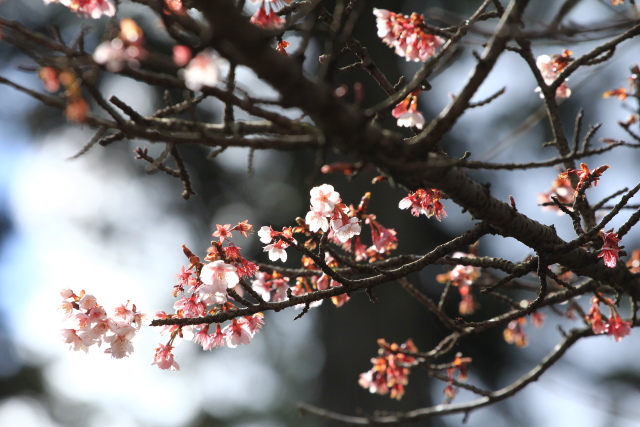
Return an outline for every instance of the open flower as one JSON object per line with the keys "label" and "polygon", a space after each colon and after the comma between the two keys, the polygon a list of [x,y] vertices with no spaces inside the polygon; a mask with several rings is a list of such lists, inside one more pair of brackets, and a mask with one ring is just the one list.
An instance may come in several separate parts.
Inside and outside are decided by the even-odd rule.
{"label": "open flower", "polygon": [[211,49],[206,49],[193,58],[184,69],[180,70],[180,76],[184,79],[186,87],[193,91],[198,91],[204,86],[215,86],[219,81],[220,71]]}
{"label": "open flower", "polygon": [[[558,76],[566,67],[569,63],[573,61],[572,52],[568,50],[564,50],[561,55],[542,55],[537,58],[536,63],[537,68],[539,69],[546,84],[550,85],[555,81]],[[567,98],[571,95],[571,91],[566,84],[566,80],[560,84],[556,90],[556,98]],[[539,87],[534,91],[541,92]],[[540,98],[544,96],[540,93]]]}
{"label": "open flower", "polygon": [[227,264],[221,260],[217,260],[203,266],[200,277],[204,285],[199,288],[199,292],[209,294],[222,293],[226,293],[226,289],[235,287],[239,282],[239,277],[234,266]]}

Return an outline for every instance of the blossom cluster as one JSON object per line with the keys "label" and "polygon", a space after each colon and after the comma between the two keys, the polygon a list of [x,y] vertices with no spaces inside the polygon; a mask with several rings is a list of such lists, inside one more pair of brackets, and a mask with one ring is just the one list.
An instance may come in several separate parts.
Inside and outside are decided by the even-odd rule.
{"label": "blossom cluster", "polygon": [[[613,301],[600,295],[595,295],[591,301],[592,305],[585,319],[591,326],[594,334],[605,334],[613,336],[616,342],[622,341],[622,338],[630,334],[631,322],[623,320],[615,308]],[[600,303],[604,303],[610,310],[610,315],[608,319],[600,312]]]}
{"label": "blossom cluster", "polygon": [[114,5],[108,0],[44,0],[44,4],[57,3],[62,4],[77,13],[95,19],[99,19],[102,15],[110,17],[115,15],[116,10]]}
{"label": "blossom cluster", "polygon": [[399,208],[404,210],[405,209],[411,208],[412,215],[417,216],[423,214],[430,218],[435,215],[436,219],[440,220],[446,217],[447,215],[441,202],[440,199],[444,197],[443,193],[436,189],[419,189],[414,192],[410,192],[407,197],[403,198],[399,203]]}
{"label": "blossom cluster", "polygon": [[435,54],[438,49],[444,45],[445,41],[440,37],[429,33],[426,26],[423,15],[413,13],[409,16],[395,13],[388,10],[374,8],[373,12],[376,17],[376,23],[379,36],[386,45],[395,48],[395,53],[401,57],[405,57],[407,61],[425,61],[431,56]]}
{"label": "blossom cluster", "polygon": [[[217,230],[212,234],[219,239],[213,242],[203,262],[183,245],[183,249],[190,263],[188,267],[181,267],[181,272],[175,276],[179,280],[173,290],[174,296],[181,296],[174,304],[175,314],[170,315],[163,311],[157,311],[156,319],[202,318],[209,314],[214,314],[234,309],[234,305],[229,299],[230,291],[241,295],[243,291],[240,280],[252,277],[259,271],[257,265],[242,256],[239,248],[230,241],[235,231],[247,237],[252,227],[247,221],[243,221],[232,227],[230,224],[216,225]],[[191,339],[205,350],[226,346],[232,348],[244,344],[248,344],[258,331],[263,323],[263,313],[255,314],[232,319],[230,323],[223,327],[219,322],[213,325],[206,323],[193,326],[169,325],[162,326],[161,333],[170,336],[168,343],[158,346],[153,363],[162,369],[178,370],[180,366],[175,362],[172,351],[177,338]]]}
{"label": "blossom cluster", "polygon": [[[554,82],[559,75],[566,67],[569,63],[573,61],[572,52],[568,50],[564,50],[561,55],[542,55],[537,58],[536,65],[540,71],[544,80],[545,84],[550,85]],[[556,98],[567,98],[571,96],[571,91],[566,84],[566,80],[560,84],[556,90]],[[535,91],[538,92],[542,92],[538,86]],[[540,93],[540,97],[542,98],[544,94]]]}
{"label": "blossom cluster", "polygon": [[373,365],[372,369],[359,375],[359,385],[364,388],[368,389],[370,393],[376,393],[382,395],[390,394],[390,397],[394,399],[401,399],[404,393],[404,389],[408,382],[408,376],[410,372],[410,368],[416,363],[416,358],[406,353],[415,353],[419,351],[411,339],[400,345],[395,343],[389,344],[383,339],[379,339],[377,344],[381,347],[378,352],[380,356],[370,359]]}
{"label": "blossom cluster", "polygon": [[100,348],[103,344],[107,347],[104,352],[118,359],[128,356],[133,350],[132,339],[145,321],[145,315],[137,311],[136,306],[127,304],[117,307],[113,312],[113,316],[108,316],[104,307],[98,304],[96,297],[82,290],[77,296],[71,289],[65,289],[60,293],[64,301],[58,306],[63,315],[63,320],[70,324],[70,328],[61,329],[61,339],[75,351],[81,350],[87,352],[90,346],[96,345]]}

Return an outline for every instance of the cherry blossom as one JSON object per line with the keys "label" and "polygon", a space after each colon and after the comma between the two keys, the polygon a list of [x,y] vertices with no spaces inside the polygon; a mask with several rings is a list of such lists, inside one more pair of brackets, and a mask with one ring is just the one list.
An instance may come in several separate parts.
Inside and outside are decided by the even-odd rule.
{"label": "cherry blossom", "polygon": [[[555,55],[551,56],[547,55],[542,55],[537,58],[536,63],[537,68],[539,69],[546,84],[550,85],[555,81],[558,76],[566,67],[569,63],[573,61],[572,52],[565,49],[561,55]],[[564,81],[556,90],[556,98],[567,98],[571,95],[571,91]],[[539,87],[535,91],[540,93],[540,98],[544,97]]]}
{"label": "cherry blossom", "polygon": [[396,105],[392,111],[393,117],[397,119],[397,125],[401,127],[415,127],[419,129],[422,129],[425,123],[425,119],[421,112],[417,111],[418,103],[418,95],[423,89],[417,89],[412,92],[402,101]]}
{"label": "cherry blossom", "polygon": [[373,12],[376,17],[376,23],[378,31],[378,35],[384,43],[391,47],[395,48],[395,53],[401,57],[405,57],[407,61],[425,61],[437,51],[445,42],[442,38],[429,33],[423,17],[425,16],[414,13],[409,16],[395,13],[387,10],[374,8]]}
{"label": "cherry blossom", "polygon": [[115,6],[108,0],[44,0],[44,4],[57,3],[62,4],[77,13],[85,16],[89,16],[94,19],[99,19],[102,15],[109,16],[114,16],[116,11]]}
{"label": "cherry blossom", "polygon": [[411,193],[400,201],[398,207],[403,210],[406,209],[411,208],[412,215],[417,216],[423,214],[429,217],[435,216],[439,221],[447,216],[443,206],[440,201],[443,195],[438,189],[419,189]]}
{"label": "cherry blossom", "polygon": [[221,260],[217,260],[203,266],[201,271],[200,278],[205,285],[199,288],[200,293],[210,294],[221,293],[226,293],[226,289],[235,287],[239,282],[239,277],[234,266],[227,264]]}
{"label": "cherry blossom", "polygon": [[249,325],[249,323],[243,318],[239,319],[232,319],[231,323],[223,328],[222,332],[225,336],[227,346],[231,348],[237,347],[238,345],[249,344],[252,338],[252,334]]}
{"label": "cherry blossom", "polygon": [[211,49],[206,49],[193,58],[184,69],[180,70],[180,76],[184,79],[186,87],[193,91],[198,91],[204,86],[215,86],[219,81],[220,71]]}
{"label": "cherry blossom", "polygon": [[617,234],[611,230],[608,232],[601,232],[601,236],[604,242],[601,250],[597,258],[603,258],[606,266],[611,268],[615,268],[619,259],[619,253],[620,249],[618,245],[619,241]]}
{"label": "cherry blossom", "polygon": [[334,211],[335,205],[341,201],[339,193],[334,190],[334,187],[328,184],[322,184],[321,186],[313,187],[310,191],[312,211],[313,210],[320,212],[325,216],[329,216]]}
{"label": "cherry blossom", "polygon": [[285,263],[287,259],[287,254],[285,248],[288,247],[288,244],[282,240],[278,241],[268,245],[263,248],[264,252],[268,252],[269,259],[272,261],[276,261],[280,258]]}
{"label": "cherry blossom", "polygon": [[315,232],[321,231],[326,232],[329,230],[329,222],[327,216],[321,211],[317,210],[313,210],[312,206],[311,210],[306,214],[305,219],[306,224],[309,226],[310,231]]}
{"label": "cherry blossom", "polygon": [[359,385],[364,388],[368,389],[370,393],[376,393],[382,395],[386,394],[390,392],[390,397],[394,399],[401,399],[404,393],[404,388],[408,383],[408,375],[410,371],[409,367],[416,362],[415,358],[407,354],[398,352],[399,349],[405,352],[414,353],[418,351],[411,338],[401,345],[395,343],[389,344],[385,341],[381,339],[377,341],[380,347],[379,354],[381,356],[371,359],[373,366],[371,370],[360,375],[359,381]]}
{"label": "cherry blossom", "polygon": [[605,333],[609,335],[613,336],[616,342],[621,342],[622,338],[630,334],[631,322],[626,321],[622,320],[618,313],[614,313],[614,314],[609,320],[605,328]]}
{"label": "cherry blossom", "polygon": [[174,359],[174,355],[172,354],[172,350],[174,347],[168,344],[167,345],[159,344],[159,347],[156,349],[156,353],[152,365],[157,365],[161,369],[165,370],[169,369],[173,371],[176,371],[180,369],[179,365]]}
{"label": "cherry blossom", "polygon": [[250,22],[255,25],[262,28],[269,29],[276,29],[281,28],[285,21],[285,20],[275,13],[272,7],[267,6],[267,3],[273,3],[271,2],[263,1],[261,5],[254,15],[251,17]]}
{"label": "cherry blossom", "polygon": [[361,230],[360,223],[359,225],[360,220],[356,217],[352,217],[347,220],[349,221],[336,220],[332,220],[331,224],[334,231],[334,235],[340,242],[345,243],[354,236],[360,234]]}

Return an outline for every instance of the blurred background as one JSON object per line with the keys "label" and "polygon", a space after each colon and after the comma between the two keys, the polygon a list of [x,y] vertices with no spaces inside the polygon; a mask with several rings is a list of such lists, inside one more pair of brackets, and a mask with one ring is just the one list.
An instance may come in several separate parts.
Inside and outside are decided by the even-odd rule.
{"label": "blurred background", "polygon": [[[145,165],[134,159],[133,149],[144,145],[154,155],[163,149],[143,141],[123,141],[107,148],[95,147],[79,159],[69,160],[94,136],[91,129],[67,122],[61,112],[46,107],[7,86],[0,86],[0,329],[0,426],[177,427],[223,426],[244,427],[329,426],[333,423],[314,418],[299,418],[295,405],[299,400],[348,414],[408,410],[442,403],[444,383],[430,381],[423,372],[412,372],[405,397],[399,402],[370,393],[357,385],[358,375],[370,369],[378,338],[400,343],[411,337],[420,350],[428,351],[447,330],[394,282],[374,290],[380,301],[373,305],[364,294],[357,294],[341,309],[327,302],[295,322],[296,310],[266,314],[265,325],[249,346],[205,352],[187,341],[176,348],[180,372],[162,371],[150,365],[158,343],[167,341],[155,329],[143,328],[131,357],[116,361],[92,347],[88,354],[72,352],[60,341],[59,291],[64,288],[91,293],[108,309],[131,300],[141,312],[172,311],[174,276],[185,262],[182,243],[202,256],[216,225],[248,220],[256,229],[265,224],[280,229],[308,211],[308,189],[324,182],[333,184],[345,202],[356,204],[365,191],[373,192],[369,211],[399,234],[399,253],[422,253],[474,226],[471,217],[445,201],[448,218],[440,223],[396,209],[404,191],[370,183],[374,171],[364,173],[351,182],[339,175],[318,176],[315,152],[255,152],[250,173],[248,150],[229,149],[211,161],[202,147],[185,147],[183,153],[198,196],[184,202],[180,182],[162,174],[145,174]],[[635,331],[619,344],[605,336],[582,340],[539,381],[505,402],[469,414],[466,426],[640,426],[640,371],[636,359],[640,346]],[[522,133],[513,132],[541,107],[534,80],[516,54],[504,54],[474,100],[484,99],[506,85],[506,94],[486,107],[468,111],[443,144],[452,157],[471,151],[473,160],[528,162],[555,157],[554,149],[540,146],[552,138],[546,121],[536,121]],[[547,311],[543,328],[526,327],[532,345],[521,350],[505,343],[499,330],[475,338],[456,349],[472,359],[469,382],[491,389],[502,388],[533,367],[561,338],[557,324],[567,329],[578,325]],[[561,107],[567,129],[572,129],[576,114],[584,107],[584,127],[604,123],[596,138],[627,138],[616,123],[630,114],[617,99],[601,99],[604,91],[626,85],[630,67],[640,60],[637,39],[622,44],[611,61],[577,72],[568,83],[574,94]],[[563,238],[573,238],[570,219],[537,207],[537,194],[547,191],[559,171],[552,169],[510,172],[471,172],[481,182],[491,182],[491,192],[502,201],[513,195],[519,211],[543,223],[554,224]],[[61,5],[45,5],[39,0],[6,0],[0,4],[0,16],[49,35],[54,24],[66,40],[72,40],[84,26],[91,26],[86,49],[92,51],[109,20],[81,19]],[[421,95],[421,109],[429,121],[460,90],[475,62],[471,52],[481,50],[486,38],[472,33],[456,57],[430,81],[434,89]],[[588,191],[592,203],[640,180],[637,152],[624,148],[596,159],[586,159],[590,167],[611,164],[597,188]],[[420,66],[400,59],[376,37],[374,16],[365,13],[355,33],[391,81],[413,74]],[[105,96],[115,94],[142,114],[150,114],[163,104],[157,89],[104,72],[99,85]],[[441,22],[448,16],[464,19],[479,2],[413,1],[371,1],[373,6],[403,13],[420,12]],[[42,92],[36,73],[21,70],[34,64],[13,47],[0,41],[0,76]],[[566,19],[585,26],[618,19],[628,12],[628,6],[612,8],[607,1],[583,0]],[[156,17],[140,6],[124,2],[117,17],[132,17],[144,30],[148,45],[168,52],[171,46]],[[480,240],[479,253],[521,262],[532,252],[514,240],[488,236]],[[536,40],[535,54],[558,54],[567,47],[578,57],[598,44],[586,36],[577,45]],[[363,72],[337,76],[339,84],[363,83],[366,106],[383,99],[384,93]],[[433,267],[410,277],[412,283],[435,298],[443,289],[434,276],[446,270]],[[238,87],[261,97],[276,97],[252,72],[239,68]],[[533,1],[529,8],[529,22],[548,23],[560,7]],[[268,261],[255,234],[235,241],[247,258]],[[222,104],[207,100],[199,111],[201,120],[221,122]],[[503,308],[490,299],[478,298],[481,307],[470,319],[485,319]],[[310,45],[305,68],[314,74],[322,39]],[[462,415],[416,423],[425,426],[454,426],[462,424]],[[622,241],[628,252],[640,246],[638,231],[633,231]],[[610,225],[618,228],[630,214],[625,212]],[[326,162],[350,159],[328,154]],[[494,22],[479,25],[479,30],[490,31]],[[287,35],[293,51],[299,38]],[[474,397],[461,391],[457,402]],[[301,112],[289,110],[285,114],[297,119]],[[298,260],[290,254],[290,266]]]}

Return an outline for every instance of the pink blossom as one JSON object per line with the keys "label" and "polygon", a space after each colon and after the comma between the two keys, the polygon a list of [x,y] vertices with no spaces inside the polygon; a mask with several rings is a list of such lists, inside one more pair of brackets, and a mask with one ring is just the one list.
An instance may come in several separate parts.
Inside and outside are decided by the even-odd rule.
{"label": "pink blossom", "polygon": [[284,262],[286,262],[287,256],[285,249],[289,245],[281,239],[273,244],[270,244],[264,247],[262,250],[269,253],[269,259],[272,261],[276,261],[280,259]]}
{"label": "pink blossom", "polygon": [[327,216],[331,215],[334,209],[336,204],[340,202],[340,196],[338,192],[334,191],[334,187],[324,183],[323,185],[315,187],[310,190],[311,202],[312,210],[318,211]]}
{"label": "pink blossom", "polygon": [[438,221],[447,216],[443,206],[439,200],[443,197],[442,193],[436,189],[418,189],[401,200],[398,205],[400,209],[406,209],[411,208],[412,215],[417,216],[424,213],[428,218],[435,215]]}
{"label": "pink blossom", "polygon": [[604,264],[611,268],[615,268],[619,259],[619,251],[620,249],[618,245],[619,241],[617,234],[612,231],[606,232],[602,232],[601,235],[604,241],[602,248],[598,257],[604,259]]}
{"label": "pink blossom", "polygon": [[180,75],[184,80],[187,88],[193,91],[198,91],[204,86],[215,86],[219,81],[220,71],[215,59],[214,58],[212,50],[206,49],[193,58],[185,68],[181,70]]}
{"label": "pink blossom", "polygon": [[60,304],[59,309],[62,313],[62,320],[66,320],[70,318],[72,316],[74,308],[73,307],[73,302],[64,301]]}
{"label": "pink blossom", "polygon": [[174,309],[183,311],[185,317],[201,317],[205,315],[206,311],[206,305],[202,301],[198,301],[198,294],[193,294],[189,297],[183,297],[179,300],[174,303]]}
{"label": "pink blossom", "polygon": [[77,334],[77,331],[73,329],[61,329],[61,337],[66,344],[70,344],[70,348],[75,351],[82,350],[86,352],[88,351],[88,348]]}
{"label": "pink blossom", "polygon": [[176,371],[180,369],[178,363],[174,360],[174,356],[172,352],[173,347],[169,344],[165,345],[159,344],[161,346],[156,349],[156,353],[152,365],[157,365],[161,369],[165,370],[169,369],[173,371]]}
{"label": "pink blossom", "polygon": [[107,0],[44,0],[44,4],[59,3],[69,8],[75,12],[87,16],[89,16],[94,19],[99,19],[102,15],[109,16],[114,16],[116,11],[114,5]]}
{"label": "pink blossom", "polygon": [[615,313],[609,320],[606,325],[605,331],[608,335],[612,335],[617,343],[622,340],[622,338],[630,334],[630,329],[631,323],[627,321],[622,320],[618,313]]}
{"label": "pink blossom", "polygon": [[84,310],[89,310],[97,305],[97,301],[95,297],[94,296],[89,294],[85,294],[78,302],[79,307]]}
{"label": "pink blossom", "polygon": [[[551,56],[547,55],[542,55],[537,58],[536,63],[537,68],[539,69],[546,85],[551,85],[571,61],[573,61],[572,52],[565,49],[561,55],[555,55]],[[566,80],[562,82],[556,91],[556,98],[567,98],[571,95],[571,91],[566,84]],[[538,86],[535,91],[538,92],[542,92]],[[542,98],[544,94],[540,93],[540,97]]]}
{"label": "pink blossom", "polygon": [[125,357],[129,355],[134,350],[131,341],[132,336],[136,332],[132,327],[132,331],[130,333],[123,335],[113,335],[105,338],[105,342],[111,343],[111,347],[105,350],[105,353],[110,354],[116,359],[120,359]]}
{"label": "pink blossom", "polygon": [[253,335],[258,332],[264,323],[264,319],[263,321],[264,315],[261,313],[257,313],[251,316],[245,316],[249,329],[252,335]]}
{"label": "pink blossom", "polygon": [[247,321],[243,318],[239,319],[232,319],[231,323],[223,328],[222,331],[226,338],[226,343],[228,347],[233,348],[243,344],[249,344],[251,340],[252,335]]}
{"label": "pink blossom", "polygon": [[345,243],[354,236],[360,234],[361,230],[359,223],[359,219],[355,217],[351,217],[347,222],[343,223],[336,229],[337,221],[332,221],[332,225],[335,231],[335,236],[340,242]]}
{"label": "pink blossom", "polygon": [[188,64],[192,56],[190,48],[186,46],[182,45],[175,45],[172,50],[173,54],[173,58],[174,64],[178,67],[183,67]]}
{"label": "pink blossom", "polygon": [[405,57],[407,61],[411,60],[416,61],[425,61],[437,51],[444,44],[444,40],[440,37],[428,33],[426,25],[424,21],[424,16],[414,13],[409,16],[395,13],[387,10],[374,8],[373,12],[376,17],[376,23],[378,31],[378,35],[384,43],[391,47],[395,48],[395,53],[400,56]]}
{"label": "pink blossom", "polygon": [[212,336],[211,343],[212,347],[219,348],[224,347],[226,344],[226,339],[225,335],[222,331],[221,326],[218,322],[216,325],[216,330],[214,334],[212,334]]}
{"label": "pink blossom", "polygon": [[202,349],[208,351],[214,347],[214,335],[208,334],[209,325],[205,325],[202,329],[195,334],[193,342],[200,345],[204,348]]}
{"label": "pink blossom", "polygon": [[272,276],[264,272],[259,272],[256,279],[252,281],[252,287],[255,291],[259,293],[263,300],[268,302],[271,298],[272,285],[270,280]]}
{"label": "pink blossom", "polygon": [[289,277],[277,277],[272,279],[272,290],[275,291],[273,295],[272,301],[277,302],[286,300],[286,292],[289,287]]}
{"label": "pink blossom", "polygon": [[[250,20],[251,23],[259,27],[266,29],[276,29],[281,28],[285,21],[285,20],[276,14],[273,9],[266,6],[266,2],[263,2],[259,9],[255,13]],[[267,8],[269,10],[267,13]]]}
{"label": "pink blossom", "polygon": [[67,299],[72,297],[75,295],[73,291],[67,287],[60,292],[60,294],[63,299]]}
{"label": "pink blossom", "polygon": [[226,289],[235,287],[239,282],[239,277],[234,266],[225,263],[221,260],[217,260],[203,266],[200,277],[204,285],[199,288],[199,292],[209,294],[222,293],[226,293]]}
{"label": "pink blossom", "polygon": [[314,210],[311,206],[311,210],[306,214],[305,221],[308,226],[311,232],[317,232],[320,230],[327,232],[329,228],[329,222],[326,215],[321,211]]}
{"label": "pink blossom", "polygon": [[213,237],[218,237],[221,243],[225,240],[230,240],[228,239],[232,238],[232,234],[230,230],[232,225],[228,224],[223,225],[217,224],[216,225],[217,231],[212,234]]}
{"label": "pink blossom", "polygon": [[265,244],[271,243],[273,239],[277,233],[269,226],[262,226],[258,232],[257,233],[260,238],[260,241]]}

